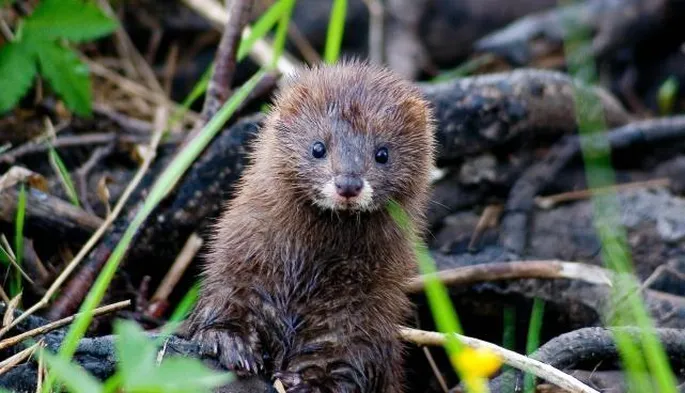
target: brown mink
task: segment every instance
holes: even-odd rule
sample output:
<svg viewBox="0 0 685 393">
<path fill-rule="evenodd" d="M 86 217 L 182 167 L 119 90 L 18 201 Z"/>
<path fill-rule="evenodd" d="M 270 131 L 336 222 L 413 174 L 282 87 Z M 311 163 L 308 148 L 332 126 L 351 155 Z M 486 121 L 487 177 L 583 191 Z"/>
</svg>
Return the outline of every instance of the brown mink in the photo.
<svg viewBox="0 0 685 393">
<path fill-rule="evenodd" d="M 402 346 L 397 336 L 397 328 L 406 318 L 411 306 L 403 291 L 403 283 L 416 272 L 412 236 L 395 223 L 386 208 L 392 199 L 409 214 L 416 236 L 424 229 L 422 213 L 428 198 L 430 168 L 434 152 L 432 112 L 416 87 L 383 68 L 350 60 L 333 66 L 320 66 L 303 70 L 285 82 L 252 150 L 251 161 L 238 186 L 237 193 L 217 223 L 204 270 L 199 301 L 186 323 L 187 334 L 228 368 L 242 375 L 256 374 L 281 379 L 288 392 L 402 392 Z"/>
</svg>

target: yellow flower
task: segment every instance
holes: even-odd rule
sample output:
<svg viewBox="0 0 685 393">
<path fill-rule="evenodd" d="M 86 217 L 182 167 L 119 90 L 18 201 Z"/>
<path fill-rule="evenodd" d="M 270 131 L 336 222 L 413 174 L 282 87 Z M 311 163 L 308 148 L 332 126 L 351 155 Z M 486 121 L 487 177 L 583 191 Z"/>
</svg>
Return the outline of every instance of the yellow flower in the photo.
<svg viewBox="0 0 685 393">
<path fill-rule="evenodd" d="M 486 378 L 495 373 L 502 366 L 502 360 L 500 356 L 488 349 L 482 348 L 475 349 L 470 347 L 464 347 L 456 356 L 453 361 L 458 370 L 462 373 L 464 378 Z"/>
</svg>

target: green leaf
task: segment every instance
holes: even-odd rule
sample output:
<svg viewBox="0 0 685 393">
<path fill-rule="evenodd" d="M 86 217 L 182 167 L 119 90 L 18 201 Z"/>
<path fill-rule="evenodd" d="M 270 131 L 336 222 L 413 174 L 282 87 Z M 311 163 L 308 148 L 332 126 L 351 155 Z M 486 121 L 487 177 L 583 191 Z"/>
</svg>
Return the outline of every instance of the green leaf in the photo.
<svg viewBox="0 0 685 393">
<path fill-rule="evenodd" d="M 153 340 L 147 337 L 145 333 L 136 323 L 129 321 L 117 321 L 115 328 L 117 336 L 115 345 L 119 362 L 119 371 L 121 385 L 128 393 L 150 393 L 154 392 L 167 393 L 184 393 L 205 392 L 210 393 L 210 389 L 230 381 L 231 375 L 227 373 L 221 373 L 213 371 L 206 367 L 198 359 L 176 358 L 165 359 L 158 367 L 156 361 L 156 347 Z"/>
<path fill-rule="evenodd" d="M 130 321 L 117 321 L 114 327 L 115 334 L 117 335 L 115 342 L 115 346 L 119 363 L 118 364 L 123 384 L 127 391 L 130 391 L 130 387 L 145 383 L 155 371 L 156 349 L 153 342 L 147 338 L 144 331 L 135 323 Z"/>
<path fill-rule="evenodd" d="M 271 67 L 275 68 L 278 61 L 284 52 L 288 29 L 293 9 L 295 4 L 295 0 L 281 0 L 285 5 L 286 8 L 281 17 L 275 33 L 273 45 L 273 54 Z"/>
<path fill-rule="evenodd" d="M 67 106 L 77 114 L 83 116 L 87 116 L 91 114 L 91 103 L 92 99 L 91 84 L 87 65 L 80 60 L 76 52 L 52 42 L 42 42 L 37 49 L 42 74 L 48 81 L 54 90 L 62 96 Z"/>
<path fill-rule="evenodd" d="M 212 388 L 218 387 L 231 381 L 233 377 L 230 373 L 214 371 L 208 368 L 197 359 L 174 357 L 163 361 L 160 366 L 152 376 L 146 382 L 146 384 L 130 391 L 134 392 L 147 393 L 146 388 L 156 388 L 156 391 L 166 393 L 211 393 Z"/>
<path fill-rule="evenodd" d="M 15 0 L 0 0 L 0 7 L 8 6 L 9 5 L 13 4 Z M 0 392 L 2 391 L 1 389 Z"/>
<path fill-rule="evenodd" d="M 49 150 L 49 160 L 51 165 L 57 174 L 63 187 L 69 198 L 72 204 L 76 206 L 80 206 L 77 193 L 74 185 L 68 170 L 66 166 L 54 147 L 51 146 Z"/>
<path fill-rule="evenodd" d="M 668 115 L 672 113 L 674 107 L 678 92 L 679 86 L 678 79 L 671 75 L 660 87 L 658 91 L 658 103 L 661 115 Z"/>
<path fill-rule="evenodd" d="M 86 41 L 98 38 L 113 32 L 118 26 L 117 21 L 109 17 L 91 1 L 75 0 L 43 0 L 31 15 L 25 21 L 24 31 L 27 36 L 45 41 L 60 39 L 65 39 L 76 42 Z"/>
<path fill-rule="evenodd" d="M 98 380 L 93 376 L 89 374 L 81 367 L 46 351 L 41 352 L 51 372 L 50 375 L 53 375 L 68 388 L 69 392 L 76 393 L 99 393 L 103 391 L 102 386 Z"/>
<path fill-rule="evenodd" d="M 13 108 L 26 93 L 31 86 L 37 70 L 33 54 L 24 47 L 21 43 L 14 42 L 4 45 L 0 50 L 0 92 L 0 113 L 5 112 Z"/>
<path fill-rule="evenodd" d="M 327 32 L 326 43 L 324 57 L 325 62 L 330 64 L 334 63 L 338 60 L 342 44 L 347 8 L 347 0 L 334 0 Z"/>
<path fill-rule="evenodd" d="M 529 323 L 526 346 L 526 353 L 529 355 L 538 349 L 539 345 L 545 305 L 544 300 L 536 297 L 534 300 Z M 535 392 L 535 379 L 533 375 L 526 373 L 524 377 L 524 392 L 528 393 Z"/>
<path fill-rule="evenodd" d="M 26 204 L 26 192 L 25 185 L 22 183 L 17 203 L 17 209 L 15 219 L 15 258 L 16 266 L 20 268 L 23 260 L 23 253 L 24 227 Z M 17 268 L 10 284 L 10 292 L 14 297 L 22 291 L 22 278 L 20 270 Z"/>
</svg>

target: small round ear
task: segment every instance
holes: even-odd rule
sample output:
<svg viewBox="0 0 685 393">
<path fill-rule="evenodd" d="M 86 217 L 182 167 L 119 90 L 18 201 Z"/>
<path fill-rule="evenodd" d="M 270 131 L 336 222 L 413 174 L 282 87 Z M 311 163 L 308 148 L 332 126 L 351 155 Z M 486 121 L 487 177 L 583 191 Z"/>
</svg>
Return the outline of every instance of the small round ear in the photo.
<svg viewBox="0 0 685 393">
<path fill-rule="evenodd" d="M 303 108 L 307 106 L 307 103 L 312 100 L 310 89 L 301 85 L 294 85 L 286 89 L 276 98 L 276 107 L 279 114 L 279 121 L 286 125 L 290 125 L 301 112 Z"/>
<path fill-rule="evenodd" d="M 393 105 L 386 108 L 385 112 L 388 116 L 393 118 L 406 125 L 405 129 L 422 129 L 428 126 L 431 118 L 428 102 L 418 97 L 408 97 Z"/>
</svg>

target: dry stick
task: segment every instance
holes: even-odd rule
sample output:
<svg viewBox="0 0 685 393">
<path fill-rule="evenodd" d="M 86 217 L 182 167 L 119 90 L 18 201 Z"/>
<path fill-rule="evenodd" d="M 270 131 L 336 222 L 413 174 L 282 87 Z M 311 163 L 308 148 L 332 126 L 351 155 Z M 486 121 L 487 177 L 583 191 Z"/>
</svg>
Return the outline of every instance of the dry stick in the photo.
<svg viewBox="0 0 685 393">
<path fill-rule="evenodd" d="M 422 349 L 436 378 L 444 393 L 449 393 L 449 389 L 434 359 L 429 350 L 426 346 L 423 346 Z"/>
<path fill-rule="evenodd" d="M 152 298 L 151 305 L 162 301 L 165 305 L 169 296 L 185 272 L 187 268 L 203 244 L 202 238 L 195 233 L 192 233 L 187 240 L 183 248 L 176 258 L 172 266 L 163 279 Z"/>
<path fill-rule="evenodd" d="M 487 349 L 501 357 L 505 363 L 511 366 L 534 375 L 571 392 L 586 393 L 599 393 L 599 392 L 587 386 L 573 377 L 551 366 L 536 360 L 498 346 L 488 342 L 454 333 L 455 337 L 464 344 L 475 349 Z M 443 346 L 446 341 L 446 336 L 442 333 L 426 331 L 404 327 L 400 327 L 400 338 L 406 341 L 421 345 Z"/>
<path fill-rule="evenodd" d="M 438 280 L 447 285 L 454 285 L 486 281 L 529 278 L 559 278 L 576 279 L 595 284 L 606 285 L 611 285 L 611 273 L 607 270 L 597 266 L 587 264 L 554 260 L 537 260 L 535 261 L 497 262 L 471 266 L 467 266 L 441 271 L 436 274 Z M 418 276 L 409 280 L 405 287 L 405 291 L 409 293 L 423 292 L 426 276 Z"/>
<path fill-rule="evenodd" d="M 78 313 L 71 316 L 52 322 L 17 335 L 0 341 L 0 350 L 8 348 L 21 342 L 28 338 L 47 333 L 70 323 L 84 313 Z M 99 316 L 123 309 L 131 305 L 131 300 L 126 300 L 97 308 L 92 311 L 93 316 Z"/>
<path fill-rule="evenodd" d="M 35 304 L 14 320 L 11 324 L 0 329 L 0 337 L 4 336 L 9 330 L 38 310 L 46 306 L 53 295 L 61 286 L 73 271 L 96 244 L 112 223 L 117 218 L 128 199 L 145 175 L 156 155 L 156 150 L 164 130 L 167 119 L 167 111 L 165 107 L 159 107 L 155 116 L 155 131 L 152 137 L 148 150 L 149 154 L 145 158 L 136 174 L 122 194 L 111 214 L 107 217 L 99 228 L 89 239 L 79 252 L 52 284 L 43 297 Z"/>
<path fill-rule="evenodd" d="M 476 249 L 476 245 L 479 241 L 482 235 L 486 229 L 496 226 L 500 216 L 503 210 L 503 205 L 497 204 L 499 205 L 489 205 L 484 209 L 473 233 L 470 241 L 468 247 L 469 250 L 472 251 Z"/>
<path fill-rule="evenodd" d="M 8 257 L 10 263 L 14 268 L 18 270 L 23 277 L 33 285 L 36 283 L 28 276 L 20 265 L 16 261 L 16 257 L 7 239 L 4 234 L 0 237 L 0 241 L 2 244 L 3 249 L 6 253 Z"/>
<path fill-rule="evenodd" d="M 115 110 L 106 104 L 102 103 L 93 103 L 93 109 L 95 113 L 102 115 L 114 122 L 127 131 L 144 134 L 148 134 L 152 132 L 153 127 L 150 122 L 130 117 Z"/>
<path fill-rule="evenodd" d="M 186 5 L 200 14 L 218 27 L 223 27 L 229 19 L 227 11 L 216 0 L 182 0 Z M 265 39 L 260 39 L 255 42 L 250 51 L 251 57 L 259 64 L 263 66 L 271 64 L 273 51 L 271 46 Z M 297 67 L 296 62 L 291 56 L 284 52 L 277 61 L 276 66 L 280 73 L 285 74 L 290 74 L 294 72 Z M 251 31 L 250 27 L 245 27 L 242 32 L 242 37 L 250 36 Z"/>
<path fill-rule="evenodd" d="M 44 356 L 39 356 L 38 362 L 37 375 L 36 391 L 34 392 L 38 393 L 42 392 L 42 386 L 44 378 L 45 371 Z"/>
<path fill-rule="evenodd" d="M 0 12 L 0 32 L 8 42 L 12 41 L 14 39 L 14 35 L 12 31 L 6 21 L 3 14 L 4 13 L 1 9 Z"/>
<path fill-rule="evenodd" d="M 163 90 L 167 96 L 171 97 L 173 81 L 173 78 L 176 72 L 178 63 L 179 45 L 176 41 L 171 46 L 167 55 L 166 64 L 163 72 L 164 76 L 163 85 Z"/>
<path fill-rule="evenodd" d="M 149 136 L 137 135 L 118 135 L 114 132 L 107 132 L 103 133 L 93 133 L 69 136 L 59 136 L 51 143 L 54 148 L 90 145 L 111 143 L 119 140 L 127 142 L 140 143 L 149 140 Z M 28 154 L 33 154 L 47 151 L 50 147 L 46 143 L 40 142 L 29 142 L 0 156 L 0 162 L 9 163 L 13 163 L 16 159 Z"/>
<path fill-rule="evenodd" d="M 0 375 L 2 375 L 11 369 L 18 364 L 32 356 L 33 354 L 42 343 L 41 341 L 25 349 L 0 363 Z"/>
<path fill-rule="evenodd" d="M 247 24 L 252 4 L 252 0 L 233 0 L 230 4 L 231 9 L 228 15 L 228 20 L 224 29 L 214 60 L 214 69 L 208 85 L 201 115 L 204 119 L 208 120 L 213 117 L 228 99 L 231 94 L 231 83 L 233 79 L 237 63 L 237 52 L 238 46 L 241 40 L 241 32 Z"/>
<path fill-rule="evenodd" d="M 0 299 L 7 304 L 9 304 L 11 300 L 8 296 L 3 287 L 0 284 Z"/>
<path fill-rule="evenodd" d="M 292 19 L 288 25 L 288 35 L 292 40 L 295 46 L 299 51 L 302 56 L 308 64 L 317 64 L 322 62 L 321 56 L 319 54 L 306 37 L 302 33 Z"/>
<path fill-rule="evenodd" d="M 88 175 L 97 164 L 105 157 L 112 153 L 115 144 L 111 143 L 110 144 L 96 148 L 85 163 L 75 171 L 76 180 L 78 184 L 79 199 L 87 212 L 94 215 L 96 215 L 88 199 L 88 194 L 87 179 Z"/>
<path fill-rule="evenodd" d="M 544 197 L 536 197 L 535 202 L 537 206 L 543 209 L 549 209 L 560 203 L 564 202 L 573 201 L 590 198 L 593 194 L 597 194 L 611 192 L 619 192 L 633 189 L 667 187 L 671 184 L 669 178 L 659 178 L 650 180 L 627 183 L 593 189 L 587 189 L 567 192 Z"/>
</svg>

